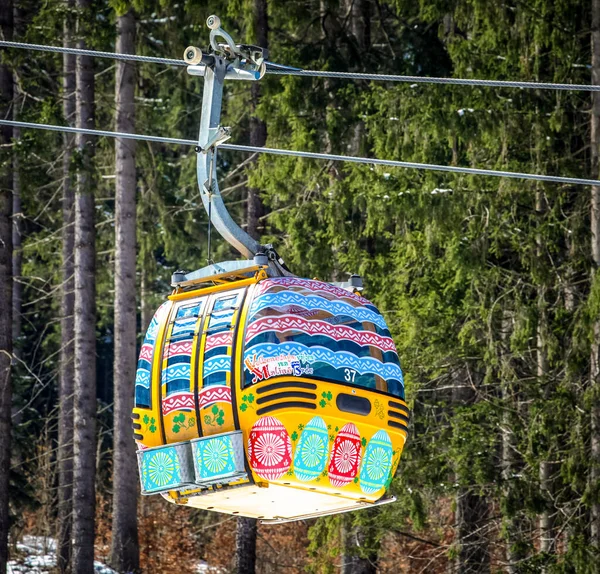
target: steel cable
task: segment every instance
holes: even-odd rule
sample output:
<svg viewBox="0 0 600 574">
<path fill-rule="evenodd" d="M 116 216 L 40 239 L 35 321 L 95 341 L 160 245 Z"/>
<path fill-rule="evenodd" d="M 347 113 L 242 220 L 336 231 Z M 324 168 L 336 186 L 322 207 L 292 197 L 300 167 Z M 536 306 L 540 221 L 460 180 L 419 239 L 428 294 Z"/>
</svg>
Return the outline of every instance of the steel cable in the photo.
<svg viewBox="0 0 600 574">
<path fill-rule="evenodd" d="M 1 40 L 0 47 L 28 49 L 35 51 L 53 52 L 67 54 L 79 55 L 138 62 L 182 66 L 188 66 L 182 59 L 173 59 L 126 54 L 111 52 L 107 52 L 83 49 L 24 43 Z"/>
<path fill-rule="evenodd" d="M 305 70 L 267 63 L 267 73 L 274 75 L 287 75 L 355 80 L 454 85 L 527 89 L 561 90 L 599 92 L 600 85 L 552 83 L 454 78 L 411 76 L 383 74 L 375 74 L 310 70 Z M 27 49 L 31 50 L 91 56 L 113 59 L 178 66 L 188 66 L 182 59 L 173 59 L 108 52 L 25 43 L 10 41 L 0 41 L 0 47 Z"/>
<path fill-rule="evenodd" d="M 585 185 L 600 186 L 600 180 L 586 179 L 547 175 L 472 168 L 381 159 L 330 154 L 231 144 L 221 144 L 218 148 L 228 150 L 255 153 L 263 153 L 284 156 L 300 157 L 310 159 L 337 161 L 413 169 L 439 171 L 472 175 L 500 177 L 577 185 Z M 193 140 L 128 133 L 70 127 L 5 120 L 0 120 L 0 125 L 4 125 L 16 127 L 40 129 L 71 133 L 79 133 L 102 137 L 113 137 L 179 145 L 198 146 L 198 142 Z"/>
</svg>

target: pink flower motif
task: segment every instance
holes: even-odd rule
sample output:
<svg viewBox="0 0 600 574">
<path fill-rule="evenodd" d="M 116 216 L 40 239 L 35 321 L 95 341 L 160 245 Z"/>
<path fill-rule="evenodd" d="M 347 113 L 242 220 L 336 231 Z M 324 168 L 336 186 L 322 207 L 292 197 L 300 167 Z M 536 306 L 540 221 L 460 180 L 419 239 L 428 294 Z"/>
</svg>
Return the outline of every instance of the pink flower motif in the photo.
<svg viewBox="0 0 600 574">
<path fill-rule="evenodd" d="M 334 455 L 335 464 L 337 471 L 343 474 L 349 474 L 358 464 L 358 449 L 356 443 L 350 440 L 343 440 L 338 443 L 336 451 Z"/>
<path fill-rule="evenodd" d="M 273 433 L 265 433 L 257 438 L 254 448 L 254 455 L 261 465 L 265 467 L 274 467 L 282 462 L 285 452 L 285 443 L 280 436 Z"/>
</svg>

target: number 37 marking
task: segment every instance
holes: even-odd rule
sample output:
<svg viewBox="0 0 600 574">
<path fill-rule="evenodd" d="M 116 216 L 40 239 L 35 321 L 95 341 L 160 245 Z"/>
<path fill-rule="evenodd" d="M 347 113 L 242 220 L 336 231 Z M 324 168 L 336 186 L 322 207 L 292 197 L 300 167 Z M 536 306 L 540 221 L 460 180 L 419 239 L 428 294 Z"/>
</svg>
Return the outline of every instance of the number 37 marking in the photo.
<svg viewBox="0 0 600 574">
<path fill-rule="evenodd" d="M 355 379 L 356 371 L 352 369 L 344 369 L 344 375 L 345 381 L 354 383 Z"/>
</svg>

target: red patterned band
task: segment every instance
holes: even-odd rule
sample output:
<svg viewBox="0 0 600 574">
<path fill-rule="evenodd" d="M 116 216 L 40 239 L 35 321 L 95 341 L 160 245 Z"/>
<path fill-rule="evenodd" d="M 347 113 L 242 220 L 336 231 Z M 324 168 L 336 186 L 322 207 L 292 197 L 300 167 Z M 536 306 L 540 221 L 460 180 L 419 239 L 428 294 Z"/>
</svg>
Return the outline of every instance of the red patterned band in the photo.
<svg viewBox="0 0 600 574">
<path fill-rule="evenodd" d="M 190 392 L 180 392 L 167 397 L 162 398 L 162 409 L 163 417 L 176 410 L 193 410 L 195 407 L 194 398 L 194 394 Z"/>
<path fill-rule="evenodd" d="M 251 340 L 254 336 L 267 331 L 285 332 L 290 330 L 297 331 L 312 335 L 323 335 L 337 341 L 344 340 L 352 341 L 361 346 L 369 345 L 383 351 L 396 351 L 393 340 L 389 337 L 382 336 L 370 331 L 361 331 L 342 325 L 333 325 L 325 321 L 313 320 L 307 320 L 294 315 L 286 315 L 278 317 L 266 317 L 252 323 L 246 331 L 246 341 Z"/>
<path fill-rule="evenodd" d="M 230 387 L 218 385 L 219 386 L 210 386 L 202 389 L 199 394 L 200 408 L 204 407 L 217 402 L 232 403 L 231 391 Z"/>
</svg>

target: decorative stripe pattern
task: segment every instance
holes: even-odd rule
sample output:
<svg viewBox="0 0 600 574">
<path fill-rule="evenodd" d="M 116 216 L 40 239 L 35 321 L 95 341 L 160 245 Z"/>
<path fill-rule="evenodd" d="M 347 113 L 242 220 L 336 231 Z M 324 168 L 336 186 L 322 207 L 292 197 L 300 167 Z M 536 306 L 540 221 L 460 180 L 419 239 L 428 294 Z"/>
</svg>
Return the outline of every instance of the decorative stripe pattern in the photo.
<svg viewBox="0 0 600 574">
<path fill-rule="evenodd" d="M 204 387 L 199 394 L 200 409 L 206 407 L 214 403 L 219 402 L 227 403 L 231 404 L 232 400 L 231 389 L 224 385 L 214 385 L 212 386 Z"/>
<path fill-rule="evenodd" d="M 231 365 L 231 356 L 227 355 L 219 355 L 208 359 L 204 362 L 203 375 L 205 378 L 210 375 L 219 372 L 229 372 Z"/>
<path fill-rule="evenodd" d="M 232 342 L 232 333 L 229 331 L 214 334 L 206 337 L 205 352 L 221 346 L 231 346 Z"/>
<path fill-rule="evenodd" d="M 319 296 L 306 296 L 296 292 L 281 291 L 283 292 L 269 293 L 255 298 L 251 308 L 251 315 L 255 315 L 262 310 L 266 308 L 272 308 L 293 307 L 286 312 L 296 315 L 307 315 L 307 311 L 323 311 L 332 315 L 351 317 L 359 322 L 370 322 L 382 329 L 388 329 L 383 317 L 378 313 L 368 308 L 362 307 L 354 307 L 353 305 L 340 301 L 331 301 Z"/>
<path fill-rule="evenodd" d="M 192 351 L 192 341 L 187 339 L 181 341 L 172 343 L 165 348 L 165 353 L 164 358 L 166 359 L 171 358 L 176 356 L 181 357 L 191 357 Z"/>
<path fill-rule="evenodd" d="M 314 292 L 323 292 L 333 296 L 335 298 L 345 298 L 353 300 L 363 305 L 372 305 L 372 303 L 366 299 L 349 291 L 333 285 L 319 281 L 304 279 L 293 277 L 285 277 L 283 278 L 267 279 L 259 284 L 256 295 L 261 295 L 273 287 L 280 286 L 287 288 L 294 287 L 299 287 Z"/>
<path fill-rule="evenodd" d="M 145 341 L 140 350 L 139 359 L 141 360 L 145 360 L 149 362 L 152 360 L 153 346 L 153 345 L 146 342 Z"/>
<path fill-rule="evenodd" d="M 361 331 L 342 325 L 333 325 L 324 321 L 308 320 L 292 315 L 284 315 L 277 317 L 264 317 L 252 323 L 247 330 L 245 340 L 249 341 L 255 336 L 268 331 L 283 333 L 287 331 L 299 331 L 311 335 L 321 335 L 326 336 L 336 341 L 347 340 L 354 342 L 361 346 L 372 346 L 384 351 L 396 351 L 393 340 L 389 337 L 385 337 L 369 331 Z"/>
<path fill-rule="evenodd" d="M 354 370 L 359 374 L 372 374 L 380 376 L 385 379 L 395 379 L 403 383 L 403 374 L 399 365 L 392 363 L 385 363 L 370 357 L 358 357 L 351 353 L 344 351 L 334 352 L 321 346 L 309 347 L 299 343 L 284 343 L 276 345 L 263 343 L 246 349 L 244 357 L 251 359 L 254 354 L 263 358 L 275 357 L 282 355 L 311 356 L 313 365 L 317 362 L 323 362 L 337 369 L 349 368 Z"/>
<path fill-rule="evenodd" d="M 135 406 L 143 408 L 150 408 L 150 391 L 149 393 L 151 379 L 152 359 L 156 339 L 163 316 L 166 311 L 168 302 L 164 302 L 159 308 L 152 319 L 145 336 L 144 342 L 141 348 L 137 367 L 135 383 Z"/>
<path fill-rule="evenodd" d="M 139 366 L 137 371 L 135 385 L 142 387 L 148 390 L 150 386 L 151 374 L 149 368 L 143 368 Z"/>
<path fill-rule="evenodd" d="M 169 366 L 162 371 L 163 379 L 163 384 L 171 383 L 177 380 L 185 379 L 189 382 L 191 370 L 191 366 L 189 364 L 181 363 L 176 363 L 175 365 Z"/>
<path fill-rule="evenodd" d="M 181 305 L 177 310 L 174 321 L 172 322 L 164 352 L 164 357 L 167 367 L 163 366 L 161 382 L 165 387 L 163 391 L 163 413 L 164 405 L 168 398 L 176 399 L 166 404 L 169 412 L 180 410 L 187 411 L 194 407 L 191 389 L 191 360 L 193 347 L 194 335 L 204 302 L 201 300 L 191 304 Z M 188 398 L 185 403 L 181 404 L 181 408 L 174 406 L 185 394 Z"/>
<path fill-rule="evenodd" d="M 184 391 L 173 394 L 168 397 L 163 398 L 162 403 L 162 414 L 165 416 L 176 410 L 182 410 L 187 411 L 194 410 L 195 406 L 194 401 L 194 394 L 190 392 Z"/>
<path fill-rule="evenodd" d="M 177 319 L 173 326 L 171 334 L 171 339 L 184 335 L 190 336 L 193 332 L 197 319 L 196 317 L 190 317 L 192 318 Z"/>
</svg>

